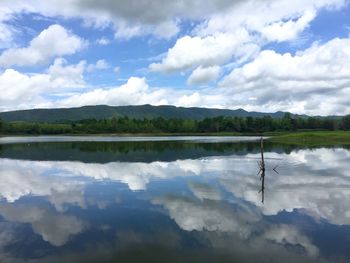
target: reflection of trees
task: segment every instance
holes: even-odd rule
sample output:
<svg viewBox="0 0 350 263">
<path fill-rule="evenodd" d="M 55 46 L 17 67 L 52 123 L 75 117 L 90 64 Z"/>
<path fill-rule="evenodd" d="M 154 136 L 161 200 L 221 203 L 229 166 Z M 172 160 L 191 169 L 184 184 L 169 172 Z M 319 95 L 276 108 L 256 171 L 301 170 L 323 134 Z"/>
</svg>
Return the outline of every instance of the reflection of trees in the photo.
<svg viewBox="0 0 350 263">
<path fill-rule="evenodd" d="M 36 160 L 53 160 L 57 161 L 70 160 L 105 163 L 115 161 L 142 161 L 146 162 L 161 161 L 172 161 L 180 159 L 193 159 L 203 157 L 219 155 L 232 155 L 230 154 L 243 155 L 259 151 L 259 146 L 256 142 L 210 143 L 183 141 L 164 141 L 152 142 L 65 142 L 33 143 L 11 144 L 2 145 L 1 157 L 6 158 Z M 268 148 L 272 150 L 276 146 L 269 145 Z"/>
<path fill-rule="evenodd" d="M 50 142 L 32 143 L 0 144 L 0 157 L 4 158 L 36 160 L 50 160 L 59 161 L 72 160 L 76 161 L 104 163 L 116 161 L 126 161 L 130 162 L 137 161 L 151 162 L 156 161 L 172 161 L 180 159 L 192 159 L 220 155 L 245 155 L 249 153 L 260 153 L 260 144 L 256 142 L 227 142 L 213 143 L 182 141 L 130 141 L 128 142 Z M 305 148 L 298 146 L 280 144 L 264 141 L 264 147 L 265 151 L 280 153 L 290 153 L 294 150 Z"/>
<path fill-rule="evenodd" d="M 137 161 L 151 162 L 156 161 L 172 161 L 180 159 L 193 159 L 210 156 L 221 155 L 245 155 L 249 153 L 260 153 L 260 144 L 257 142 L 228 142 L 212 143 L 181 141 L 157 141 L 139 142 L 135 141 L 133 142 L 50 142 L 6 144 L 0 144 L 0 157 L 4 158 L 36 160 L 69 161 L 76 161 L 106 163 L 116 161 L 126 161 L 130 162 Z M 264 141 L 264 147 L 265 151 L 288 154 L 295 150 L 306 148 L 298 146 L 280 144 Z M 343 146 L 349 148 L 350 146 Z"/>
</svg>

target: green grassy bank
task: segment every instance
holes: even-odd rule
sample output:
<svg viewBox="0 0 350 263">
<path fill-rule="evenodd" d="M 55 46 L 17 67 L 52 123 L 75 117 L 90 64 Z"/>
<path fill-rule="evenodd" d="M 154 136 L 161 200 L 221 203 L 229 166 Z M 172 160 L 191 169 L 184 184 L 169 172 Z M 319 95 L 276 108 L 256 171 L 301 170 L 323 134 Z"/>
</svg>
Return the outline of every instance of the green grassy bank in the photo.
<svg viewBox="0 0 350 263">
<path fill-rule="evenodd" d="M 344 145 L 350 145 L 350 131 L 312 131 L 308 132 L 300 132 L 281 134 L 276 134 L 269 139 L 269 141 L 280 143 L 308 146 L 323 145 L 335 145 L 339 144 Z"/>
</svg>

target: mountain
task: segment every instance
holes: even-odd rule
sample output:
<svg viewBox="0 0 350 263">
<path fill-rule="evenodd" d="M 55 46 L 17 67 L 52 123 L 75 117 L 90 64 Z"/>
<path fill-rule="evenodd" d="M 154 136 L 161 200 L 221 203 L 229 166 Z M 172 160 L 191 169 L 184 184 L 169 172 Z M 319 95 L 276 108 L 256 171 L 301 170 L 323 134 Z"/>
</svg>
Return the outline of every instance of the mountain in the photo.
<svg viewBox="0 0 350 263">
<path fill-rule="evenodd" d="M 282 112 L 269 113 L 253 112 L 248 112 L 242 109 L 231 110 L 227 109 L 218 109 L 206 108 L 190 107 L 190 108 L 170 106 L 166 105 L 160 106 L 154 106 L 146 104 L 148 105 L 126 106 L 109 106 L 105 105 L 87 106 L 72 108 L 37 109 L 23 110 L 4 112 L 0 112 L 0 119 L 7 121 L 49 122 L 74 121 L 85 119 L 89 119 L 93 118 L 98 119 L 127 116 L 130 118 L 153 118 L 162 117 L 167 119 L 171 118 L 192 119 L 200 120 L 208 117 L 210 118 L 219 116 L 232 117 L 257 117 L 270 116 L 274 118 L 281 118 L 286 113 Z"/>
</svg>

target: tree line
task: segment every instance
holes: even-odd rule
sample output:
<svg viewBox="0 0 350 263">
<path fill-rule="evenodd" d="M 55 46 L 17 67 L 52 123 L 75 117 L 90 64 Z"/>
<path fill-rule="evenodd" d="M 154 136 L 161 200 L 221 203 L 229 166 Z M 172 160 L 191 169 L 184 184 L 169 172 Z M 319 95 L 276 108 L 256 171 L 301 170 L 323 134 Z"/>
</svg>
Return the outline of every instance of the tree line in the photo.
<svg viewBox="0 0 350 263">
<path fill-rule="evenodd" d="M 350 114 L 341 118 L 299 117 L 295 117 L 288 113 L 283 118 L 277 119 L 266 116 L 261 118 L 247 117 L 224 117 L 206 118 L 202 120 L 182 119 L 173 118 L 173 119 L 156 118 L 150 119 L 136 119 L 125 117 L 102 119 L 88 119 L 77 121 L 69 121 L 58 123 L 43 123 L 21 122 L 6 122 L 0 119 L 0 132 L 3 134 L 87 134 L 110 133 L 201 133 L 224 132 L 251 133 L 256 133 L 286 131 L 311 130 L 350 130 Z"/>
</svg>

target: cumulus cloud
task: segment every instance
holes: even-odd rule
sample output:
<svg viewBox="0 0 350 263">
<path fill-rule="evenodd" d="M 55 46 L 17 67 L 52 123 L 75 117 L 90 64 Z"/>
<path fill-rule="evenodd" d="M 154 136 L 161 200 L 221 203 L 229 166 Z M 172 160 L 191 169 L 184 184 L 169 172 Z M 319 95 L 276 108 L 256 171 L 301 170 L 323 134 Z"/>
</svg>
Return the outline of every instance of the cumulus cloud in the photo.
<svg viewBox="0 0 350 263">
<path fill-rule="evenodd" d="M 104 69 L 110 65 L 104 60 L 100 60 L 93 64 L 87 65 L 86 61 L 81 61 L 77 64 L 70 65 L 63 59 L 59 58 L 49 67 L 46 73 L 22 73 L 13 69 L 7 69 L 0 74 L 0 91 L 2 95 L 0 98 L 0 110 L 23 109 L 37 107 L 66 107 L 101 104 L 120 105 L 152 104 L 157 105 L 171 104 L 169 100 L 174 101 L 174 93 L 184 94 L 180 91 L 178 92 L 174 90 L 162 88 L 153 88 L 148 85 L 145 78 L 133 77 L 129 78 L 126 83 L 119 86 L 115 86 L 102 88 L 89 88 L 84 79 L 84 72 L 90 72 L 93 70 Z M 52 96 L 58 98 L 55 100 L 47 99 L 47 96 Z M 115 68 L 117 73 L 120 68 Z"/>
<path fill-rule="evenodd" d="M 10 6 L 13 13 L 20 12 L 39 13 L 48 16 L 81 17 L 85 22 L 85 24 L 100 27 L 112 25 L 116 32 L 116 37 L 121 38 L 128 38 L 148 34 L 152 34 L 161 37 L 168 38 L 178 33 L 177 17 L 192 18 L 198 18 L 205 14 L 213 13 L 235 4 L 235 2 L 224 0 L 211 1 L 207 0 L 205 2 L 196 0 L 191 2 L 173 1 L 164 5 L 164 2 L 159 0 L 135 1 L 137 0 L 128 1 L 124 0 L 120 1 L 104 0 L 97 3 L 94 1 L 68 0 L 60 1 L 54 0 L 49 3 L 36 1 L 16 2 L 4 0 L 1 5 L 5 8 Z"/>
<path fill-rule="evenodd" d="M 78 106 L 83 105 L 94 105 L 98 104 L 121 105 L 144 104 L 148 103 L 157 105 L 162 104 L 166 104 L 168 103 L 163 95 L 166 93 L 162 90 L 158 90 L 152 91 L 146 82 L 144 78 L 130 77 L 126 83 L 120 86 L 102 89 L 102 88 L 95 89 L 81 94 L 74 95 L 58 103 L 63 106 L 70 106 L 74 105 Z"/>
<path fill-rule="evenodd" d="M 298 52 L 294 55 L 288 53 L 280 54 L 272 50 L 263 50 L 253 61 L 233 70 L 230 74 L 223 79 L 221 86 L 228 88 L 232 94 L 235 94 L 236 100 L 246 105 L 251 104 L 250 109 L 261 109 L 260 105 L 277 110 L 285 110 L 292 109 L 294 113 L 327 114 L 337 113 L 339 114 L 350 113 L 349 105 L 342 98 L 350 96 L 350 72 L 347 66 L 350 62 L 349 38 L 340 39 L 336 38 L 321 45 L 316 43 L 306 50 Z M 253 94 L 256 100 L 252 101 L 248 100 Z M 284 102 L 285 107 L 281 106 Z"/>
<path fill-rule="evenodd" d="M 194 92 L 193 94 L 187 95 L 183 95 L 178 99 L 177 104 L 177 105 L 185 107 L 187 107 L 203 105 L 202 102 L 202 96 L 198 93 L 200 92 Z"/>
<path fill-rule="evenodd" d="M 154 23 L 167 21 L 171 17 L 183 14 L 184 16 L 197 17 L 202 14 L 206 14 L 222 10 L 227 7 L 235 5 L 237 1 L 218 0 L 212 1 L 208 0 L 202 1 L 196 0 L 189 2 L 185 2 L 176 0 L 166 5 L 160 0 L 147 0 L 142 2 L 135 0 L 128 1 L 124 0 L 120 1 L 104 0 L 97 3 L 93 1 L 88 1 L 78 0 L 76 1 L 71 1 L 73 6 L 75 6 L 83 10 L 93 10 L 99 12 L 103 12 L 115 17 L 120 17 L 128 21 L 137 21 L 150 24 Z"/>
<path fill-rule="evenodd" d="M 296 39 L 299 34 L 304 31 L 311 21 L 315 18 L 316 14 L 314 10 L 308 10 L 296 20 L 291 19 L 285 22 L 279 21 L 280 22 L 275 22 L 266 26 L 261 30 L 262 36 L 266 38 L 269 41 L 275 41 L 279 42 L 284 41 Z"/>
<path fill-rule="evenodd" d="M 237 64 L 242 63 L 256 54 L 260 47 L 269 42 L 274 41 L 287 41 L 296 39 L 308 26 L 311 21 L 315 18 L 317 11 L 322 8 L 337 7 L 341 6 L 345 2 L 340 0 L 320 1 L 311 0 L 309 1 L 271 1 L 247 1 L 238 4 L 234 3 L 218 13 L 214 12 L 209 14 L 192 32 L 193 36 L 188 35 L 178 39 L 174 46 L 168 50 L 166 57 L 160 62 L 151 64 L 150 69 L 154 71 L 167 72 L 181 71 L 194 68 L 200 66 L 204 67 L 216 65 L 220 65 L 228 61 L 233 61 Z"/>
<path fill-rule="evenodd" d="M 13 46 L 13 42 L 19 30 L 14 26 L 7 22 L 11 20 L 14 18 L 11 8 L 10 10 L 7 6 L 1 6 L 1 2 L 0 5 L 0 49 L 4 48 L 8 48 L 12 46 Z"/>
<path fill-rule="evenodd" d="M 103 46 L 110 44 L 110 40 L 108 38 L 104 37 L 98 39 L 97 38 L 96 43 Z"/>
<path fill-rule="evenodd" d="M 59 88 L 68 87 L 83 87 L 85 84 L 83 75 L 85 70 L 86 65 L 86 61 L 80 61 L 78 64 L 68 65 L 66 60 L 59 58 L 60 59 L 55 59 L 54 63 L 50 66 L 48 70 L 48 74 L 50 77 L 51 86 Z M 99 63 L 97 63 L 95 67 L 98 68 Z M 101 66 L 105 65 L 103 62 Z"/>
<path fill-rule="evenodd" d="M 161 62 L 151 64 L 150 69 L 154 71 L 166 72 L 170 73 L 171 72 L 181 71 L 191 69 L 198 66 L 206 67 L 220 65 L 230 60 L 233 56 L 237 59 L 241 59 L 245 57 L 250 56 L 259 49 L 256 45 L 247 43 L 250 41 L 248 33 L 244 30 L 241 30 L 234 35 L 232 34 L 220 34 L 204 37 L 194 36 L 196 37 L 185 36 L 177 40 L 174 46 L 168 50 L 167 55 L 163 58 Z"/>
<path fill-rule="evenodd" d="M 13 109 L 19 109 L 35 107 L 42 105 L 52 106 L 52 102 L 44 98 L 46 96 L 64 92 L 70 89 L 83 88 L 85 85 L 83 74 L 86 68 L 86 62 L 82 61 L 74 65 L 70 65 L 63 59 L 60 58 L 55 60 L 53 64 L 48 69 L 46 73 L 22 73 L 13 69 L 7 69 L 0 74 L 0 91 L 2 95 L 0 98 L 0 109 L 4 110 Z"/>
<path fill-rule="evenodd" d="M 201 94 L 199 92 L 190 90 L 177 90 L 172 88 L 150 87 L 145 78 L 131 77 L 125 83 L 118 86 L 113 86 L 101 88 L 88 87 L 84 79 L 84 72 L 88 72 L 88 69 L 93 70 L 107 66 L 103 63 L 98 63 L 101 65 L 91 64 L 87 65 L 86 61 L 82 61 L 77 64 L 69 65 L 64 59 L 56 59 L 53 64 L 49 68 L 46 73 L 22 73 L 13 69 L 6 69 L 0 76 L 0 90 L 2 95 L 0 99 L 1 104 L 0 109 L 5 110 L 24 109 L 38 107 L 44 108 L 51 107 L 70 107 L 88 105 L 104 104 L 115 105 L 133 105 L 146 104 L 161 105 L 170 104 L 180 106 L 195 106 L 222 107 L 225 102 L 225 98 L 222 94 L 217 94 L 215 89 L 211 89 L 203 90 Z M 117 67 L 113 70 L 118 73 L 120 67 Z M 57 99 L 47 99 L 48 95 Z"/>
<path fill-rule="evenodd" d="M 97 29 L 108 28 L 113 30 L 117 38 L 129 39 L 133 37 L 152 35 L 168 39 L 174 36 L 180 36 L 165 54 L 149 65 L 152 72 L 188 74 L 187 85 L 203 85 L 216 80 L 229 69 L 235 68 L 221 83 L 224 89 L 214 87 L 203 90 L 179 90 L 151 87 L 146 83 L 147 89 L 125 91 L 124 85 L 107 87 L 91 87 L 90 91 L 53 101 L 46 98 L 52 95 L 48 90 L 53 85 L 42 82 L 37 78 L 47 78 L 46 74 L 26 74 L 7 68 L 13 66 L 28 66 L 48 63 L 55 58 L 74 54 L 86 46 L 86 41 L 59 25 L 52 25 L 44 30 L 25 47 L 8 48 L 0 56 L 0 66 L 7 69 L 2 75 L 12 74 L 15 78 L 12 82 L 8 79 L 6 95 L 13 95 L 19 90 L 27 92 L 15 100 L 1 104 L 3 109 L 83 105 L 78 98 L 89 103 L 120 105 L 145 103 L 160 104 L 171 104 L 181 106 L 199 106 L 225 108 L 244 108 L 248 110 L 270 112 L 279 110 L 310 114 L 349 114 L 350 110 L 348 105 L 349 89 L 348 80 L 337 71 L 338 66 L 344 74 L 348 74 L 342 65 L 347 62 L 348 54 L 345 39 L 335 39 L 326 44 L 320 44 L 294 55 L 280 54 L 275 51 L 261 50 L 270 42 L 294 41 L 305 32 L 318 13 L 324 9 L 341 8 L 347 3 L 343 0 L 300 0 L 232 1 L 224 0 L 186 1 L 176 0 L 166 4 L 159 0 L 135 1 L 111 1 L 53 0 L 49 3 L 42 1 L 14 1 L 4 0 L 0 4 L 0 43 L 6 39 L 13 40 L 14 29 L 9 21 L 18 14 L 26 13 L 39 14 L 49 17 L 72 18 L 81 18 L 86 26 Z M 102 59 L 95 64 L 85 65 L 86 71 L 91 72 L 97 69 L 107 69 L 106 61 Z M 107 45 L 111 41 L 106 36 L 95 40 L 98 45 Z M 291 76 L 276 77 L 282 70 L 289 71 L 289 62 L 292 70 Z M 260 73 L 256 72 L 256 80 L 249 76 L 253 67 L 260 67 Z M 334 52 L 338 47 L 343 56 L 343 62 Z M 337 56 L 335 60 L 325 58 L 327 52 Z M 83 87 L 83 78 L 76 82 L 76 86 Z M 47 87 L 45 97 L 39 94 Z M 325 66 L 329 61 L 333 62 L 333 67 Z M 320 75 L 327 72 L 322 79 L 314 75 Z M 318 63 L 316 56 L 325 59 Z M 304 80 L 300 79 L 300 73 L 304 73 Z M 19 88 L 14 86 L 20 78 Z M 184 28 L 188 21 L 192 26 Z M 307 52 L 314 53 L 314 58 Z"/>
<path fill-rule="evenodd" d="M 189 77 L 187 81 L 187 84 L 191 85 L 198 84 L 204 84 L 217 79 L 219 77 L 220 71 L 220 67 L 218 66 L 214 66 L 203 68 L 200 66 L 194 70 Z"/>
<path fill-rule="evenodd" d="M 155 30 L 154 31 L 156 35 L 165 38 L 169 38 L 174 36 L 179 33 L 180 30 L 179 27 L 175 21 L 166 21 L 156 26 Z"/>
<path fill-rule="evenodd" d="M 29 76 L 12 69 L 6 69 L 0 76 L 0 88 L 2 96 L 0 97 L 1 105 L 2 109 L 28 107 L 33 106 L 38 103 L 44 100 L 36 96 L 38 93 L 43 90 L 43 86 L 49 82 L 49 77 L 43 74 L 38 74 L 33 76 Z"/>
<path fill-rule="evenodd" d="M 66 0 L 62 1 L 54 0 L 49 3 L 34 1 L 23 2 L 3 1 L 3 7 L 10 6 L 13 11 L 37 12 L 47 16 L 54 16 L 61 15 L 67 17 L 81 17 L 89 24 L 97 26 L 105 26 L 111 24 L 119 31 L 129 32 L 128 35 L 151 34 L 159 34 L 168 37 L 171 31 L 173 35 L 177 33 L 176 25 L 176 19 L 193 20 L 205 20 L 200 27 L 202 32 L 210 33 L 218 30 L 226 30 L 233 27 L 241 26 L 245 26 L 252 31 L 258 31 L 263 27 L 279 21 L 294 19 L 302 16 L 304 10 L 308 10 L 341 6 L 345 0 L 324 0 L 290 1 L 286 0 L 280 1 L 276 0 L 260 1 L 247 1 L 237 0 L 233 1 L 223 0 L 217 0 L 213 1 L 209 0 L 201 1 L 197 0 L 187 1 L 176 0 L 164 5 L 163 1 L 159 0 L 147 0 L 142 2 L 134 0 L 129 1 L 125 0 L 118 1 L 104 0 L 98 2 L 81 0 Z M 143 30 L 151 26 L 155 28 L 161 25 L 168 31 L 160 30 Z M 270 15 L 266 16 L 267 11 Z M 59 4 L 60 8 L 56 8 Z M 136 28 L 144 28 L 140 30 Z"/>
<path fill-rule="evenodd" d="M 1 19 L 0 21 L 0 48 L 7 48 L 11 46 L 13 42 L 14 36 L 14 35 L 16 32 L 16 31 L 13 27 L 8 25 L 5 23 L 1 22 Z"/>
<path fill-rule="evenodd" d="M 91 72 L 97 70 L 101 70 L 108 69 L 110 66 L 106 60 L 102 59 L 99 60 L 95 62 L 97 63 L 93 64 L 90 64 L 88 65 L 86 70 L 89 72 Z"/>
<path fill-rule="evenodd" d="M 20 48 L 11 48 L 4 51 L 0 56 L 0 66 L 5 67 L 9 67 L 14 65 L 23 66 L 35 65 L 48 63 L 53 58 L 56 56 L 70 55 L 82 49 L 87 44 L 84 40 L 68 31 L 62 26 L 55 24 L 42 31 L 38 36 L 32 39 L 28 47 Z"/>
<path fill-rule="evenodd" d="M 295 37 L 306 28 L 315 16 L 315 12 L 322 9 L 328 8 L 339 8 L 345 4 L 345 0 L 309 0 L 305 1 L 301 0 L 292 1 L 284 0 L 280 1 L 276 0 L 269 0 L 265 1 L 245 1 L 237 5 L 227 9 L 219 13 L 213 13 L 203 22 L 197 26 L 196 33 L 200 35 L 211 35 L 220 32 L 228 33 L 236 31 L 239 28 L 244 28 L 250 32 L 254 32 L 259 39 L 264 34 L 263 32 L 272 28 L 284 28 L 292 30 L 293 34 L 289 35 Z M 273 38 L 270 40 L 277 40 L 278 37 L 274 34 L 272 34 Z M 290 38 L 283 37 L 278 40 L 290 40 Z M 284 31 L 282 35 L 286 34 Z"/>
</svg>

